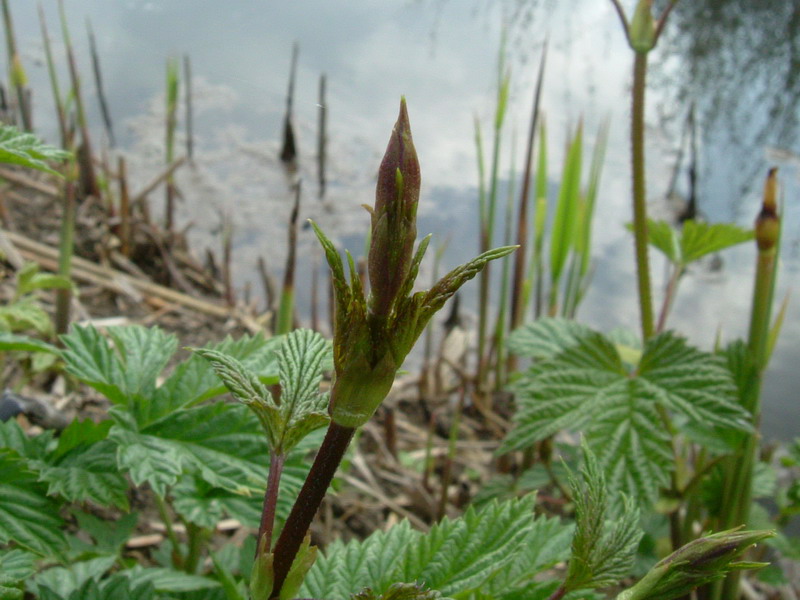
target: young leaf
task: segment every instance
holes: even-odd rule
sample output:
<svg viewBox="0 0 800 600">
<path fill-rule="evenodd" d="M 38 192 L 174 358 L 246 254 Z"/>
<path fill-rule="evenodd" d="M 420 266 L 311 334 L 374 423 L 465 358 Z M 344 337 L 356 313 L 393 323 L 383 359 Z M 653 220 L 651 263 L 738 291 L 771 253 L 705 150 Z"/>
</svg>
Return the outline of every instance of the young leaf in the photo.
<svg viewBox="0 0 800 600">
<path fill-rule="evenodd" d="M 576 528 L 572 543 L 572 553 L 564 586 L 569 591 L 604 587 L 615 584 L 630 574 L 642 532 L 638 527 L 639 512 L 627 498 L 624 503 L 624 509 L 618 520 L 613 523 L 607 521 L 609 506 L 605 479 L 595 456 L 584 442 L 582 446 L 583 458 L 580 481 L 570 476 L 570 484 L 576 507 Z"/>
<path fill-rule="evenodd" d="M 68 152 L 45 144 L 32 134 L 22 132 L 10 125 L 1 124 L 0 129 L 0 163 L 19 165 L 61 176 L 58 172 L 52 169 L 45 161 L 63 161 L 71 156 Z"/>
<path fill-rule="evenodd" d="M 179 365 L 172 374 L 156 392 L 149 417 L 154 421 L 180 408 L 193 406 L 201 402 L 223 394 L 229 390 L 221 383 L 212 366 L 207 360 L 193 352 L 190 358 Z M 207 345 L 204 349 L 216 351 L 236 360 L 253 373 L 258 376 L 262 383 L 268 379 L 272 382 L 277 382 L 277 366 L 275 352 L 282 338 L 265 338 L 260 334 L 256 336 L 244 336 L 235 340 L 229 337 L 219 343 Z"/>
<path fill-rule="evenodd" d="M 30 471 L 25 461 L 15 451 L 5 448 L 0 448 L 0 543 L 12 543 L 43 556 L 58 556 L 67 545 L 62 530 L 63 522 L 58 516 L 58 505 L 45 495 L 43 487 L 37 483 L 35 473 Z"/>
<path fill-rule="evenodd" d="M 262 424 L 273 452 L 285 454 L 310 432 L 327 424 L 329 417 L 325 411 L 328 401 L 327 395 L 320 392 L 319 388 L 322 377 L 322 365 L 330 353 L 329 344 L 316 332 L 300 329 L 287 334 L 277 353 L 281 394 L 280 403 L 276 403 L 269 392 L 253 373 L 233 358 L 217 351 L 205 349 L 195 349 L 195 352 L 210 362 L 218 375 L 232 394 L 255 412 Z"/>
<path fill-rule="evenodd" d="M 29 296 L 20 299 L 4 306 L 0 307 L 0 329 L 4 329 L 8 331 L 18 331 L 33 330 L 45 336 L 51 336 L 53 328 L 49 314 L 42 307 L 35 298 Z"/>
<path fill-rule="evenodd" d="M 104 395 L 113 403 L 125 406 L 135 415 L 140 423 L 150 422 L 153 404 L 151 400 L 156 388 L 156 379 L 174 352 L 177 344 L 175 336 L 164 332 L 158 328 L 146 328 L 141 326 L 109 327 L 109 335 L 114 343 L 112 348 L 107 340 L 92 326 L 84 327 L 77 326 L 61 338 L 66 348 L 63 355 L 68 371 Z"/>
<path fill-rule="evenodd" d="M 714 253 L 744 242 L 753 239 L 753 231 L 744 229 L 734 224 L 726 223 L 717 223 L 711 224 L 699 221 L 689 220 L 684 223 L 681 232 L 677 231 L 671 224 L 665 221 L 656 221 L 648 219 L 649 243 L 666 255 L 669 260 L 675 265 L 683 268 L 709 254 Z"/>
<path fill-rule="evenodd" d="M 48 289 L 73 289 L 74 285 L 69 278 L 51 273 L 40 273 L 38 263 L 27 263 L 17 272 L 17 286 L 16 293 L 17 297 L 39 290 Z"/>
<path fill-rule="evenodd" d="M 669 445 L 670 438 L 662 426 L 658 407 L 675 412 L 704 427 L 719 426 L 744 431 L 749 429 L 747 415 L 736 402 L 731 377 L 718 358 L 691 347 L 681 338 L 667 332 L 648 340 L 636 371 L 629 372 L 613 343 L 601 334 L 593 333 L 582 336 L 578 344 L 532 366 L 512 387 L 519 399 L 518 410 L 514 417 L 515 426 L 502 445 L 501 451 L 522 449 L 563 429 L 585 429 L 588 442 L 598 456 L 611 490 L 615 493 L 621 491 L 640 502 L 652 502 L 674 466 Z"/>
</svg>

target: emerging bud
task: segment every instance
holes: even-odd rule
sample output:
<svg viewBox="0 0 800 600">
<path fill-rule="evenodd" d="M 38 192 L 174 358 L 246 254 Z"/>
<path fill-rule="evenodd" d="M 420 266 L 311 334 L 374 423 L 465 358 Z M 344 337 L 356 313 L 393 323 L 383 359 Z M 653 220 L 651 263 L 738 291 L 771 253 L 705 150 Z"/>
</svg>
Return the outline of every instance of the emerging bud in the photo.
<svg viewBox="0 0 800 600">
<path fill-rule="evenodd" d="M 656 24 L 652 12 L 652 0 L 639 0 L 629 26 L 628 32 L 629 44 L 634 51 L 641 54 L 646 54 L 656 46 Z"/>
<path fill-rule="evenodd" d="M 419 164 L 412 138 L 405 99 L 400 103 L 400 111 L 378 173 L 375 205 L 371 212 L 371 243 L 368 259 L 368 266 L 371 291 L 370 312 L 385 318 L 389 316 L 409 271 L 416 235 L 416 215 L 421 181 Z"/>
<path fill-rule="evenodd" d="M 411 135 L 406 105 L 403 98 L 399 115 L 379 171 L 375 207 L 371 209 L 372 233 L 369 255 L 370 299 L 367 303 L 352 257 L 348 254 L 350 281 L 346 278 L 341 256 L 326 235 L 312 222 L 312 226 L 323 248 L 332 273 L 336 308 L 333 342 L 335 375 L 329 410 L 333 422 L 340 427 L 355 429 L 366 423 L 389 392 L 397 371 L 433 315 L 467 281 L 471 279 L 491 261 L 512 253 L 517 246 L 496 248 L 451 271 L 428 291 L 411 293 L 430 237 L 423 238 L 415 251 L 416 214 L 420 188 L 420 170 Z"/>
<path fill-rule="evenodd" d="M 769 172 L 765 184 L 764 189 L 762 209 L 756 219 L 755 226 L 755 235 L 759 251 L 762 252 L 774 251 L 777 242 L 780 235 L 780 219 L 777 213 L 777 168 L 773 167 Z"/>
<path fill-rule="evenodd" d="M 735 562 L 749 547 L 766 538 L 774 536 L 774 531 L 748 531 L 737 528 L 709 535 L 695 540 L 680 548 L 654 566 L 651 571 L 634 586 L 618 596 L 618 600 L 634 600 L 648 598 L 668 599 L 683 596 L 695 588 L 722 577 L 729 571 L 760 568 L 766 563 L 742 562 Z"/>
</svg>

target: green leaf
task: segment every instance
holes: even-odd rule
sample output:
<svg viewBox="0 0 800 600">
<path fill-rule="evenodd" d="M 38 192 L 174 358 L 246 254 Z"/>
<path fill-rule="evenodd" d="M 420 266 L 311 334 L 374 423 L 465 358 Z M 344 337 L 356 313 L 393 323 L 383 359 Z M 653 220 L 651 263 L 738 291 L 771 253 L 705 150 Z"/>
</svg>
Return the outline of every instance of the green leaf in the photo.
<svg viewBox="0 0 800 600">
<path fill-rule="evenodd" d="M 0 328 L 9 331 L 19 331 L 32 330 L 44 336 L 48 337 L 52 334 L 53 326 L 49 315 L 41 306 L 35 298 L 31 297 L 26 297 L 0 307 Z"/>
<path fill-rule="evenodd" d="M 311 330 L 301 329 L 292 332 L 286 336 L 278 352 L 279 377 L 281 385 L 281 401 L 279 406 L 284 424 L 283 436 L 280 445 L 284 452 L 292 448 L 310 432 L 326 425 L 330 419 L 327 414 L 328 394 L 320 392 L 323 363 L 328 360 L 332 351 L 329 343 L 319 334 Z"/>
<path fill-rule="evenodd" d="M 242 494 L 261 493 L 266 479 L 266 467 L 264 458 L 267 454 L 267 447 L 256 421 L 243 406 L 219 403 L 178 411 L 137 432 L 121 420 L 111 430 L 109 438 L 118 444 L 118 463 L 121 469 L 127 470 L 136 485 L 148 482 L 156 493 L 163 496 L 167 487 L 173 486 L 183 472 L 196 472 L 211 485 Z"/>
<path fill-rule="evenodd" d="M 70 157 L 69 153 L 61 149 L 45 144 L 33 134 L 21 132 L 14 126 L 2 124 L 0 128 L 0 163 L 19 165 L 61 176 L 58 172 L 49 167 L 46 161 L 63 161 Z"/>
<path fill-rule="evenodd" d="M 292 332 L 285 336 L 278 352 L 278 366 L 281 389 L 280 404 L 276 403 L 269 392 L 261 383 L 256 375 L 234 358 L 218 351 L 206 349 L 194 349 L 196 353 L 209 361 L 230 392 L 239 400 L 254 411 L 266 432 L 272 451 L 282 455 L 290 450 L 310 432 L 327 424 L 330 420 L 326 411 L 328 396 L 319 391 L 322 375 L 322 364 L 330 355 L 330 345 L 316 332 L 301 329 Z"/>
<path fill-rule="evenodd" d="M 48 460 L 53 461 L 59 459 L 72 450 L 81 446 L 87 446 L 107 439 L 108 433 L 113 423 L 111 420 L 106 420 L 96 423 L 89 418 L 83 419 L 76 419 L 69 424 L 61 433 L 58 438 L 58 443 L 56 448 L 48 458 Z"/>
<path fill-rule="evenodd" d="M 615 494 L 620 491 L 642 503 L 655 501 L 660 486 L 665 485 L 674 466 L 670 446 L 670 437 L 663 426 L 659 410 L 668 410 L 699 426 L 732 428 L 742 431 L 748 431 L 747 414 L 738 406 L 730 374 L 718 358 L 691 347 L 681 338 L 669 332 L 653 337 L 645 347 L 637 369 L 629 373 L 614 344 L 599 333 L 590 333 L 582 336 L 579 343 L 546 360 L 538 361 L 511 386 L 518 398 L 518 409 L 514 416 L 515 428 L 507 435 L 500 452 L 522 449 L 563 429 L 585 430 L 590 447 L 596 452 L 610 487 Z"/>
<path fill-rule="evenodd" d="M 516 355 L 536 359 L 549 359 L 563 351 L 578 344 L 583 336 L 592 331 L 588 327 L 571 319 L 559 318 L 540 318 L 533 322 L 520 327 L 511 334 L 508 341 L 509 350 Z"/>
<path fill-rule="evenodd" d="M 584 441 L 582 445 L 583 463 L 581 470 L 581 481 L 574 477 L 569 478 L 576 509 L 576 524 L 568 570 L 564 585 L 568 591 L 605 587 L 616 584 L 631 572 L 642 532 L 638 527 L 639 511 L 625 498 L 623 511 L 616 523 L 607 522 L 609 507 L 605 479 L 596 458 Z"/>
<path fill-rule="evenodd" d="M 25 462 L 15 451 L 5 448 L 0 448 L 0 543 L 12 543 L 43 556 L 56 556 L 66 547 L 66 541 L 61 530 L 63 523 L 58 516 L 58 505 L 47 497 L 42 486 L 35 481 L 37 475 L 29 469 Z"/>
<path fill-rule="evenodd" d="M 38 290 L 47 289 L 74 289 L 73 284 L 69 278 L 51 273 L 43 273 L 39 272 L 39 264 L 31 262 L 24 264 L 17 274 L 17 284 L 16 295 L 21 296 Z"/>
<path fill-rule="evenodd" d="M 167 415 L 180 408 L 193 406 L 203 401 L 227 393 L 227 388 L 220 381 L 209 362 L 194 352 L 188 359 L 180 364 L 173 373 L 157 391 L 151 409 L 150 418 L 154 421 Z M 277 382 L 277 366 L 275 352 L 282 338 L 265 339 L 261 334 L 254 336 L 244 336 L 235 340 L 229 337 L 221 342 L 207 345 L 204 349 L 216 351 L 239 361 L 243 366 L 258 376 L 262 383 L 269 379 L 271 383 Z"/>
<path fill-rule="evenodd" d="M 42 572 L 34 577 L 33 582 L 37 589 L 45 587 L 57 592 L 63 598 L 69 598 L 75 590 L 81 589 L 90 578 L 96 581 L 112 568 L 117 560 L 117 556 L 105 556 L 70 564 L 68 567 L 53 567 Z"/>
<path fill-rule="evenodd" d="M 578 221 L 578 201 L 580 194 L 580 187 L 582 152 L 582 124 L 570 143 L 563 169 L 562 177 L 558 200 L 552 226 L 550 260 L 550 269 L 552 284 L 555 288 L 559 280 L 570 249 L 574 244 Z"/>
<path fill-rule="evenodd" d="M 385 594 L 377 595 L 370 589 L 366 589 L 352 596 L 352 600 L 436 600 L 442 596 L 439 593 L 434 591 L 424 589 L 423 587 L 413 583 L 396 583 L 391 586 Z"/>
<path fill-rule="evenodd" d="M 470 507 L 462 518 L 453 520 L 445 519 L 425 534 L 415 531 L 404 521 L 385 532 L 376 532 L 363 541 L 335 542 L 319 557 L 309 573 L 301 590 L 301 597 L 343 599 L 368 587 L 377 594 L 386 593 L 396 582 L 415 582 L 429 589 L 439 591 L 447 597 L 469 597 L 471 592 L 490 586 L 500 588 L 528 584 L 539 571 L 566 557 L 569 542 L 568 527 L 533 515 L 534 497 L 530 495 L 522 499 L 501 503 L 492 503 L 479 512 Z M 561 547 L 547 546 L 555 539 L 560 541 Z"/>
<path fill-rule="evenodd" d="M 147 568 L 137 565 L 135 567 L 121 572 L 121 574 L 140 584 L 145 582 L 150 583 L 157 592 L 190 592 L 200 590 L 207 590 L 219 587 L 219 582 L 209 578 L 167 568 Z"/>
<path fill-rule="evenodd" d="M 118 357 L 112 351 L 105 338 L 92 326 L 85 327 L 76 326 L 68 333 L 60 337 L 65 347 L 63 355 L 66 365 L 67 371 L 102 394 L 113 403 L 125 405 L 129 402 L 123 388 L 122 366 Z"/>
<path fill-rule="evenodd" d="M 15 334 L 5 331 L 0 331 L 0 351 L 13 351 L 36 352 L 48 353 L 57 355 L 61 353 L 56 347 L 46 342 L 26 336 Z"/>
<path fill-rule="evenodd" d="M 175 336 L 164 332 L 157 327 L 147 328 L 140 326 L 108 327 L 109 336 L 113 342 L 113 347 L 93 326 L 83 327 L 77 326 L 61 338 L 66 348 L 63 355 L 68 371 L 103 394 L 113 403 L 125 406 L 136 416 L 139 422 L 147 422 L 153 409 L 151 400 L 156 388 L 156 379 L 174 352 L 177 344 Z"/>
<path fill-rule="evenodd" d="M 684 222 L 681 232 L 677 231 L 670 223 L 663 221 L 655 221 L 648 219 L 649 243 L 664 253 L 671 262 L 677 266 L 684 267 L 711 253 L 717 252 L 749 240 L 753 239 L 753 231 L 744 229 L 734 224 L 724 223 L 711 224 L 699 221 L 689 220 Z"/>
<path fill-rule="evenodd" d="M 42 465 L 39 480 L 49 484 L 48 495 L 60 495 L 71 502 L 91 501 L 101 506 L 115 506 L 123 510 L 128 511 L 128 482 L 118 469 L 116 457 L 116 446 L 109 441 L 103 441 L 88 445 L 82 445 L 69 451 L 53 465 Z"/>
<path fill-rule="evenodd" d="M 95 552 L 118 555 L 122 552 L 127 541 L 132 537 L 138 521 L 138 515 L 134 513 L 122 515 L 111 521 L 99 518 L 91 514 L 78 511 L 72 511 L 79 524 L 80 530 L 90 535 L 93 539 L 92 548 Z"/>
<path fill-rule="evenodd" d="M 0 573 L 12 580 L 21 580 L 26 579 L 36 572 L 36 568 L 35 564 L 38 557 L 34 553 L 16 549 L 14 550 L 4 551 L 0 552 Z"/>
</svg>

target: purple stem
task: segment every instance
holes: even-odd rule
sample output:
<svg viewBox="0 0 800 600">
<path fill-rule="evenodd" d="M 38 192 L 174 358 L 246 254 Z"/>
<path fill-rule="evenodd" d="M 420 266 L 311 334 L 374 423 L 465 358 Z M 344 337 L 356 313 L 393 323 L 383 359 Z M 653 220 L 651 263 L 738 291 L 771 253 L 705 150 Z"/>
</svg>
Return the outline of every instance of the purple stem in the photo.
<svg viewBox="0 0 800 600">
<path fill-rule="evenodd" d="M 331 421 L 324 439 L 315 460 L 275 546 L 273 567 L 274 583 L 271 598 L 277 599 L 294 560 L 313 519 L 326 493 L 328 487 L 340 463 L 355 432 L 354 428 L 343 427 Z"/>
</svg>

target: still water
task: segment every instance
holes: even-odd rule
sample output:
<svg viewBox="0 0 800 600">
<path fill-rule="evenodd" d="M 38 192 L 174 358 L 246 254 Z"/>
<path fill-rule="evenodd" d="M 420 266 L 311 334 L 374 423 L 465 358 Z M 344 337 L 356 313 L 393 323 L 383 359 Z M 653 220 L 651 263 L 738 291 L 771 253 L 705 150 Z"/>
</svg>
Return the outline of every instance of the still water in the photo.
<svg viewBox="0 0 800 600">
<path fill-rule="evenodd" d="M 422 0 L 411 2 L 376 0 L 271 2 L 266 0 L 65 0 L 96 135 L 102 136 L 85 31 L 86 19 L 91 19 L 102 63 L 104 83 L 119 146 L 128 154 L 131 174 L 142 186 L 163 168 L 164 65 L 168 56 L 191 56 L 194 86 L 196 167 L 181 170 L 177 181 L 184 195 L 180 222 L 191 223 L 195 246 L 219 249 L 218 223 L 227 214 L 234 225 L 237 282 L 258 281 L 254 265 L 259 255 L 278 273 L 284 261 L 286 228 L 292 197 L 277 158 L 293 42 L 300 48 L 294 106 L 303 190 L 302 218 L 313 218 L 358 256 L 369 219 L 359 205 L 372 202 L 375 171 L 396 115 L 399 97 L 405 94 L 424 176 L 419 233 L 435 233 L 433 246 L 448 241 L 442 268 L 450 268 L 477 252 L 477 171 L 474 140 L 474 118 L 481 120 L 486 139 L 490 134 L 501 32 L 505 31 L 512 85 L 501 173 L 521 166 L 537 64 L 546 36 L 550 48 L 542 104 L 550 135 L 550 178 L 557 183 L 567 134 L 582 118 L 590 147 L 601 123 L 610 118 L 610 139 L 598 201 L 594 235 L 595 272 L 591 290 L 579 312 L 580 319 L 600 329 L 638 326 L 632 246 L 623 224 L 631 218 L 627 131 L 631 57 L 610 2 L 588 0 L 567 3 L 550 0 Z M 710 221 L 733 221 L 748 227 L 757 211 L 761 182 L 769 165 L 780 166 L 785 210 L 782 265 L 776 298 L 782 301 L 800 271 L 800 243 L 798 99 L 800 95 L 800 12 L 795 1 L 704 0 L 680 4 L 652 61 L 648 110 L 648 191 L 653 216 L 670 217 L 676 209 L 664 201 L 677 162 L 688 106 L 695 101 L 698 115 L 698 192 L 700 212 Z M 719 333 L 724 341 L 746 334 L 755 251 L 748 245 L 724 253 L 720 269 L 700 264 L 683 279 L 670 324 L 706 348 Z M 767 436 L 786 440 L 800 434 L 800 299 L 790 304 L 765 385 L 764 429 Z M 38 130 L 54 141 L 55 123 L 34 2 L 11 0 L 19 44 L 34 92 L 34 117 Z M 315 166 L 319 76 L 327 77 L 329 183 L 323 200 L 319 200 Z M 303 265 L 298 280 L 304 282 L 319 255 L 310 231 L 300 233 Z M 57 55 L 63 58 L 55 1 L 44 6 Z M 686 158 L 678 171 L 676 191 L 686 194 Z M 654 282 L 659 283 L 665 266 L 654 256 Z"/>
</svg>

